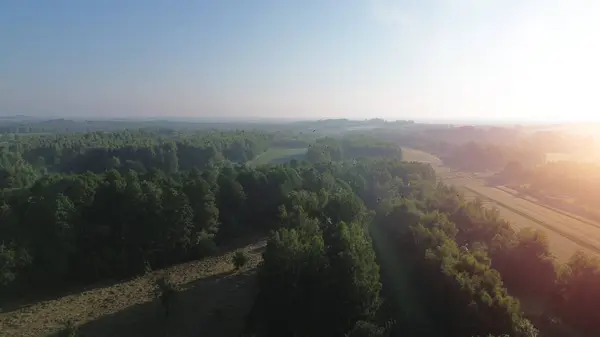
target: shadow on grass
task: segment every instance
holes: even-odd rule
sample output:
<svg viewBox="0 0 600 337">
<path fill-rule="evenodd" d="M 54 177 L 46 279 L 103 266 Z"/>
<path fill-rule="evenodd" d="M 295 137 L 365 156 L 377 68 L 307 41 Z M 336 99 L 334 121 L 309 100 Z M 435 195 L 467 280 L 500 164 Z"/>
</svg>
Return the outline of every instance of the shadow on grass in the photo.
<svg viewBox="0 0 600 337">
<path fill-rule="evenodd" d="M 8 313 L 34 305 L 37 303 L 42 302 L 56 300 L 68 296 L 105 287 L 110 287 L 115 285 L 135 278 L 136 276 L 128 278 L 104 280 L 90 285 L 72 285 L 65 289 L 41 290 L 29 289 L 15 289 L 0 297 L 0 313 Z"/>
<path fill-rule="evenodd" d="M 138 274 L 130 277 L 118 279 L 112 279 L 101 281 L 87 285 L 74 285 L 70 286 L 66 289 L 58 289 L 43 291 L 36 291 L 32 289 L 25 289 L 18 291 L 12 291 L 5 294 L 0 294 L 0 313 L 9 313 L 24 308 L 26 308 L 39 302 L 56 300 L 63 297 L 101 288 L 113 286 L 117 284 L 129 281 L 139 276 Z M 253 243 L 259 242 L 267 235 L 262 233 L 260 235 L 256 235 L 237 238 L 231 240 L 226 244 L 220 246 L 213 252 L 204 256 L 201 260 L 206 258 L 222 256 L 228 253 Z M 187 263 L 185 261 L 180 263 Z"/>
<path fill-rule="evenodd" d="M 254 300 L 256 289 L 255 270 L 237 273 L 229 272 L 195 281 L 183 285 L 174 298 L 170 315 L 167 319 L 159 300 L 136 305 L 116 313 L 108 315 L 87 323 L 79 327 L 79 334 L 84 337 L 134 337 L 139 336 L 150 337 L 154 336 L 209 337 L 213 336 L 218 337 L 239 336 L 243 330 L 246 317 L 251 309 Z M 57 337 L 61 336 L 59 331 L 46 337 Z"/>
<path fill-rule="evenodd" d="M 255 248 L 251 250 L 250 249 L 250 253 L 255 254 L 261 254 L 266 250 L 266 246 L 262 246 L 260 247 Z"/>
</svg>

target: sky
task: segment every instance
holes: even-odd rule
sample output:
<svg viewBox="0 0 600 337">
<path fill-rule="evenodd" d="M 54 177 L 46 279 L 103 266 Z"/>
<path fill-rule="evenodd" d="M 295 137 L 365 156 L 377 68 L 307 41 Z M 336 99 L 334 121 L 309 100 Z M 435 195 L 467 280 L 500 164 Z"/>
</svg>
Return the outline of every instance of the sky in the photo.
<svg viewBox="0 0 600 337">
<path fill-rule="evenodd" d="M 369 118 L 435 120 L 600 121 L 600 0 L 382 0 L 196 0 L 70 0 L 6 0 L 0 2 L 0 115 L 103 117 L 186 117 Z"/>
</svg>

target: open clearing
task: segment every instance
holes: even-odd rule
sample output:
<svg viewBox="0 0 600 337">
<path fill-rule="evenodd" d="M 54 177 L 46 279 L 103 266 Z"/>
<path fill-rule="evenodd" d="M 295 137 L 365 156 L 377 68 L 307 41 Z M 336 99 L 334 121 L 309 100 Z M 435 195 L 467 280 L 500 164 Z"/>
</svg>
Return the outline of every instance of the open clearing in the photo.
<svg viewBox="0 0 600 337">
<path fill-rule="evenodd" d="M 486 174 L 474 174 L 456 171 L 443 166 L 433 165 L 441 180 L 448 184 L 456 186 L 469 199 L 479 198 L 484 201 L 484 205 L 497 208 L 503 218 L 512 223 L 515 228 L 519 229 L 529 227 L 542 230 L 546 233 L 552 253 L 563 262 L 570 258 L 575 251 L 580 250 L 590 254 L 600 255 L 600 225 L 592 220 L 528 200 L 514 193 L 495 187 L 485 185 Z M 427 162 L 432 162 L 428 158 Z"/>
<path fill-rule="evenodd" d="M 262 165 L 272 163 L 277 163 L 284 162 L 295 159 L 300 159 L 306 154 L 307 150 L 306 148 L 272 148 L 260 154 L 255 158 L 251 162 L 252 165 Z"/>
<path fill-rule="evenodd" d="M 239 336 L 243 328 L 246 316 L 252 306 L 255 288 L 255 272 L 261 258 L 264 241 L 255 242 L 241 248 L 249 258 L 247 265 L 239 270 L 234 269 L 232 262 L 233 251 L 221 254 L 201 260 L 178 265 L 132 280 L 109 286 L 101 287 L 52 300 L 40 302 L 8 312 L 0 313 L 0 334 L 4 337 L 22 337 L 53 336 L 64 327 L 65 322 L 71 321 L 79 327 L 82 334 L 87 337 L 150 336 L 194 336 Z M 178 291 L 173 301 L 172 311 L 169 320 L 165 318 L 160 303 L 153 294 L 153 278 L 168 271 Z"/>
<path fill-rule="evenodd" d="M 437 157 L 431 154 L 422 151 L 409 148 L 404 148 L 403 146 L 402 151 L 403 160 L 411 162 L 411 161 L 429 163 L 433 166 L 439 166 L 442 164 L 441 160 Z"/>
</svg>

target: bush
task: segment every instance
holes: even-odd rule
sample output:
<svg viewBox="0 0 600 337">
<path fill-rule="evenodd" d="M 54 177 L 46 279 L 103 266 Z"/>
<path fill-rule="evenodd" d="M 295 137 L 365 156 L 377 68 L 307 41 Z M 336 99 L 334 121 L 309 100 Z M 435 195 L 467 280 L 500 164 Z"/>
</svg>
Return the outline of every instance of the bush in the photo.
<svg viewBox="0 0 600 337">
<path fill-rule="evenodd" d="M 203 232 L 198 239 L 197 250 L 196 248 L 197 253 L 196 257 L 199 258 L 209 256 L 217 252 L 217 246 L 214 240 L 214 234 L 210 234 Z"/>
<path fill-rule="evenodd" d="M 382 337 L 386 336 L 386 329 L 378 326 L 369 322 L 363 321 L 358 321 L 355 325 L 351 331 L 346 334 L 346 337 Z"/>
<path fill-rule="evenodd" d="M 235 253 L 233 257 L 233 263 L 235 268 L 238 269 L 239 269 L 245 265 L 248 261 L 248 259 L 245 253 L 241 251 L 239 251 Z"/>
<path fill-rule="evenodd" d="M 170 317 L 169 316 L 172 302 L 177 290 L 169 275 L 165 274 L 158 277 L 155 281 L 155 292 L 156 296 L 160 299 L 166 318 Z"/>
<path fill-rule="evenodd" d="M 60 337 L 76 337 L 80 336 L 79 330 L 76 326 L 72 321 L 69 321 L 64 324 L 64 328 L 55 336 Z"/>
</svg>

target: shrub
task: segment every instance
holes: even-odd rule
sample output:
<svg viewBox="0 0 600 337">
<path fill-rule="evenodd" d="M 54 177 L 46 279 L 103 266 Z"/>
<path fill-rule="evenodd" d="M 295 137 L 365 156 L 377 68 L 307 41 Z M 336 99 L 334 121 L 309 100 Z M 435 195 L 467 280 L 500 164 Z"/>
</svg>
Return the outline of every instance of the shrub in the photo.
<svg viewBox="0 0 600 337">
<path fill-rule="evenodd" d="M 235 268 L 238 269 L 239 269 L 245 265 L 248 261 L 248 259 L 245 253 L 241 251 L 239 251 L 235 253 L 233 257 L 233 263 Z"/>
<path fill-rule="evenodd" d="M 69 321 L 64 324 L 64 328 L 57 334 L 57 337 L 79 337 L 80 335 L 79 331 L 75 324 L 71 321 Z"/>
<path fill-rule="evenodd" d="M 176 288 L 169 276 L 170 275 L 163 275 L 156 279 L 155 284 L 155 288 L 156 294 L 160 301 L 165 313 L 165 317 L 169 318 L 170 309 L 172 301 L 176 293 Z"/>
</svg>

